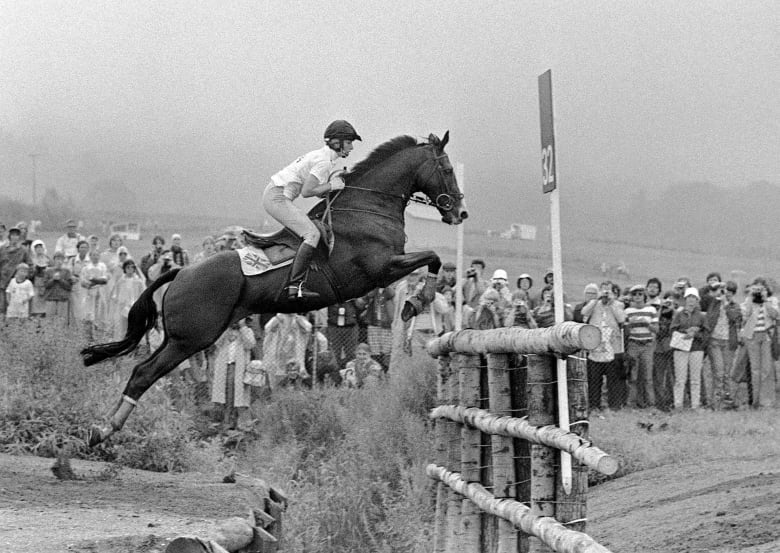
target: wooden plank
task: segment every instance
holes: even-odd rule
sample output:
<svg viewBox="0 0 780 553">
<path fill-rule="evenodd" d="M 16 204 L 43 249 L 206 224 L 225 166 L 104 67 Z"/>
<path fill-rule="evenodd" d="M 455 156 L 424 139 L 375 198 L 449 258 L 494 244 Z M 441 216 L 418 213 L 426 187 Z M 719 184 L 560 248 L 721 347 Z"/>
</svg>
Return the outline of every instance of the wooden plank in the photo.
<svg viewBox="0 0 780 553">
<path fill-rule="evenodd" d="M 480 355 L 455 354 L 455 358 L 459 361 L 458 367 L 459 383 L 459 404 L 478 408 L 481 396 L 480 375 Z M 482 435 L 479 430 L 462 425 L 461 430 L 461 473 L 464 479 L 470 482 L 480 482 L 481 472 L 481 455 Z M 461 530 L 459 538 L 461 551 L 468 552 L 479 552 L 481 537 L 481 511 L 469 500 L 463 498 L 461 508 Z"/>
</svg>

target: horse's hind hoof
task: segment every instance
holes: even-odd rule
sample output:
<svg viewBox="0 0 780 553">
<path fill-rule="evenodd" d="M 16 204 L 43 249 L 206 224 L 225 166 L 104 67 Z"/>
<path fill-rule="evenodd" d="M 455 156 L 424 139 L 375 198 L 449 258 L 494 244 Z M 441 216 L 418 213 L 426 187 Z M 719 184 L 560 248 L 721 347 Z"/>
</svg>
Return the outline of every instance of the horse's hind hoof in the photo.
<svg viewBox="0 0 780 553">
<path fill-rule="evenodd" d="M 89 448 L 94 447 L 103 442 L 104 436 L 102 430 L 97 426 L 92 426 L 89 431 L 88 442 Z"/>
</svg>

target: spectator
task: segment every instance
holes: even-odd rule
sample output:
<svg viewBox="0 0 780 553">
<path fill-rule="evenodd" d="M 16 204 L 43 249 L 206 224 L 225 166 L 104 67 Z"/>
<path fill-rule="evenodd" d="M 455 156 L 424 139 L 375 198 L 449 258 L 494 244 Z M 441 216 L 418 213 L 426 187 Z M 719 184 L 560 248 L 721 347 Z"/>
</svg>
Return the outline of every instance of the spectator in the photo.
<svg viewBox="0 0 780 553">
<path fill-rule="evenodd" d="M 654 354 L 653 367 L 656 405 L 660 410 L 669 411 L 673 406 L 673 387 L 674 379 L 673 352 L 670 346 L 671 334 L 670 327 L 674 313 L 678 306 L 675 304 L 674 292 L 668 291 L 663 294 L 660 306 L 658 308 L 659 328 L 656 338 L 656 346 Z"/>
<path fill-rule="evenodd" d="M 573 321 L 583 323 L 582 310 L 587 303 L 598 298 L 599 292 L 599 286 L 594 283 L 590 283 L 585 286 L 583 293 L 584 301 L 576 304 L 573 310 Z"/>
<path fill-rule="evenodd" d="M 533 309 L 536 305 L 535 298 L 533 298 L 531 290 L 533 285 L 533 279 L 528 273 L 524 273 L 518 276 L 516 283 L 518 291 L 524 291 L 526 294 L 529 309 Z"/>
<path fill-rule="evenodd" d="M 141 271 L 146 279 L 147 287 L 155 279 L 150 277 L 149 271 L 152 266 L 158 263 L 160 256 L 163 254 L 165 242 L 164 238 L 157 234 L 152 241 L 152 247 L 151 251 L 142 257 L 140 264 Z"/>
<path fill-rule="evenodd" d="M 125 260 L 122 266 L 123 274 L 115 280 L 115 283 L 111 291 L 111 299 L 110 304 L 114 306 L 111 310 L 113 318 L 112 325 L 113 336 L 115 340 L 120 340 L 125 336 L 127 329 L 129 311 L 133 305 L 141 295 L 145 287 L 143 279 L 141 277 L 133 260 Z"/>
<path fill-rule="evenodd" d="M 494 272 L 490 282 L 491 288 L 495 289 L 499 294 L 499 300 L 497 306 L 503 322 L 503 320 L 505 315 L 512 306 L 512 294 L 508 285 L 508 277 L 506 271 L 502 269 L 497 269 Z"/>
<path fill-rule="evenodd" d="M 741 335 L 746 345 L 750 364 L 753 395 L 753 408 L 766 407 L 773 407 L 776 399 L 775 380 L 775 364 L 772 354 L 772 334 L 778 322 L 778 311 L 772 304 L 770 300 L 771 290 L 763 277 L 756 277 L 750 287 L 750 294 L 741 305 L 743 324 L 741 331 Z"/>
<path fill-rule="evenodd" d="M 741 326 L 741 320 L 742 316 L 740 307 L 734 300 L 734 296 L 737 290 L 736 282 L 730 281 L 717 287 L 716 300 L 712 302 L 706 315 L 707 319 L 707 327 L 711 330 L 707 350 L 711 368 L 709 379 L 705 383 L 708 404 L 717 410 L 731 403 L 730 371 L 738 343 L 738 330 Z"/>
<path fill-rule="evenodd" d="M 68 219 L 65 224 L 66 228 L 65 233 L 57 239 L 54 252 L 61 252 L 64 254 L 66 263 L 69 263 L 71 259 L 75 258 L 77 254 L 78 244 L 81 241 L 85 238 L 77 232 L 77 223 L 72 219 Z"/>
<path fill-rule="evenodd" d="M 658 332 L 658 314 L 654 307 L 646 304 L 645 287 L 638 283 L 630 288 L 631 304 L 625 309 L 626 325 L 628 332 L 626 354 L 629 366 L 628 375 L 628 391 L 627 406 L 632 407 L 651 407 L 655 405 L 655 397 L 653 379 L 653 365 L 656 333 Z"/>
<path fill-rule="evenodd" d="M 85 319 L 85 312 L 87 292 L 86 287 L 81 284 L 81 274 L 83 269 L 89 262 L 88 254 L 89 250 L 89 243 L 85 240 L 80 240 L 77 245 L 77 255 L 69 259 L 67 265 L 73 285 L 71 291 L 70 306 L 71 310 L 70 317 L 70 321 L 81 325 Z"/>
<path fill-rule="evenodd" d="M 364 297 L 368 327 L 367 331 L 368 345 L 375 359 L 382 367 L 385 373 L 389 370 L 392 348 L 392 329 L 393 315 L 395 310 L 393 299 L 395 293 L 391 286 L 386 288 L 377 288 Z"/>
<path fill-rule="evenodd" d="M 308 376 L 305 366 L 307 347 L 312 326 L 305 316 L 297 314 L 278 313 L 264 327 L 263 362 L 267 369 L 271 379 L 271 388 L 275 389 L 293 384 Z"/>
<path fill-rule="evenodd" d="M 215 361 L 211 401 L 222 408 L 222 423 L 226 429 L 247 429 L 249 425 L 248 412 L 250 405 L 250 387 L 244 383 L 244 376 L 251 359 L 250 352 L 255 344 L 255 337 L 243 319 L 231 325 L 225 333 L 215 342 Z"/>
<path fill-rule="evenodd" d="M 53 321 L 61 326 L 67 326 L 69 322 L 69 304 L 71 292 L 73 285 L 70 272 L 63 264 L 65 260 L 65 254 L 61 251 L 57 251 L 53 257 L 53 266 L 48 268 L 45 273 L 44 282 L 44 297 L 46 308 L 46 317 L 49 322 Z"/>
<path fill-rule="evenodd" d="M 528 329 L 537 328 L 537 324 L 533 317 L 530 305 L 530 301 L 527 289 L 517 289 L 512 295 L 513 301 L 512 308 L 508 311 L 504 322 L 505 326 L 524 328 Z"/>
<path fill-rule="evenodd" d="M 28 250 L 21 245 L 21 231 L 16 227 L 12 227 L 8 232 L 8 244 L 0 248 L 0 290 L 5 291 L 17 272 L 17 267 L 23 263 L 29 266 L 32 261 Z M 0 293 L 0 323 L 7 310 L 7 297 L 5 293 Z"/>
<path fill-rule="evenodd" d="M 122 237 L 118 234 L 112 234 L 109 239 L 109 247 L 101 253 L 100 260 L 106 267 L 109 273 L 112 274 L 118 268 L 120 275 L 121 275 L 122 270 L 119 258 L 119 250 L 123 245 Z"/>
<path fill-rule="evenodd" d="M 34 288 L 32 282 L 28 279 L 29 273 L 29 266 L 25 263 L 21 263 L 16 266 L 15 273 L 13 277 L 5 288 L 5 292 L 7 304 L 6 320 L 13 319 L 25 319 L 29 318 L 29 311 L 30 303 L 35 294 Z"/>
<path fill-rule="evenodd" d="M 89 260 L 83 267 L 80 274 L 81 285 L 86 289 L 86 295 L 84 301 L 84 313 L 85 331 L 89 341 L 93 339 L 95 329 L 103 330 L 105 326 L 105 311 L 104 307 L 106 303 L 104 296 L 108 278 L 108 273 L 106 267 L 100 260 L 100 254 L 97 249 L 91 249 L 88 255 Z"/>
<path fill-rule="evenodd" d="M 35 294 L 30 304 L 30 317 L 45 317 L 46 313 L 46 302 L 44 298 L 45 286 L 45 274 L 51 263 L 44 242 L 40 240 L 34 240 L 32 244 L 31 252 L 32 262 L 30 279 L 33 283 Z"/>
<path fill-rule="evenodd" d="M 659 310 L 662 302 L 661 298 L 662 288 L 662 283 L 657 277 L 652 277 L 647 280 L 645 293 L 647 298 L 646 304 L 656 308 L 657 312 Z"/>
<path fill-rule="evenodd" d="M 173 257 L 173 262 L 176 266 L 185 267 L 190 264 L 189 256 L 187 250 L 183 249 L 181 245 L 181 235 L 177 234 L 173 234 L 171 240 L 171 246 L 170 250 Z"/>
<path fill-rule="evenodd" d="M 602 389 L 606 378 L 607 394 L 607 401 L 610 408 L 619 410 L 625 399 L 625 391 L 624 376 L 622 366 L 616 356 L 618 350 L 622 352 L 623 341 L 621 328 L 625 320 L 624 305 L 616 299 L 611 281 L 603 281 L 600 286 L 598 298 L 590 300 L 581 310 L 583 321 L 599 328 L 601 332 L 601 343 L 597 348 L 589 353 L 587 362 L 589 403 L 591 408 L 598 409 L 602 406 Z"/>
<path fill-rule="evenodd" d="M 428 341 L 432 338 L 441 334 L 444 330 L 444 317 L 451 312 L 452 307 L 441 293 L 435 292 L 434 298 L 432 302 L 424 306 L 423 311 L 411 319 L 407 332 L 407 337 L 405 348 L 408 354 L 412 355 L 414 349 L 424 350 Z M 423 287 L 425 283 L 426 277 L 421 275 L 413 293 L 418 293 Z"/>
<path fill-rule="evenodd" d="M 711 272 L 707 275 L 706 284 L 699 289 L 700 301 L 700 308 L 703 313 L 709 312 L 710 303 L 717 299 L 716 293 L 720 290 L 722 283 L 721 275 L 717 272 Z"/>
<path fill-rule="evenodd" d="M 541 294 L 541 299 L 540 303 L 532 312 L 534 318 L 539 328 L 552 327 L 555 323 L 555 313 L 553 289 L 553 285 L 548 284 L 543 287 Z M 564 304 L 564 321 L 572 320 L 573 314 L 570 306 Z"/>
<path fill-rule="evenodd" d="M 357 317 L 359 309 L 363 306 L 362 301 L 349 300 L 345 302 L 329 306 L 327 310 L 327 321 L 326 336 L 341 370 L 345 367 L 347 361 L 353 358 L 355 349 L 358 343 L 358 334 Z"/>
<path fill-rule="evenodd" d="M 89 244 L 89 253 L 96 252 L 99 254 L 100 240 L 98 236 L 93 234 L 88 236 L 87 241 Z"/>
<path fill-rule="evenodd" d="M 371 350 L 367 343 L 361 343 L 356 346 L 355 353 L 355 359 L 348 361 L 345 368 L 340 371 L 341 380 L 346 383 L 348 387 L 361 388 L 366 385 L 375 385 L 379 383 L 383 374 L 383 367 L 375 360 L 371 358 Z"/>
<path fill-rule="evenodd" d="M 689 381 L 691 409 L 699 409 L 701 393 L 701 373 L 704 351 L 707 341 L 706 317 L 700 311 L 698 290 L 690 286 L 684 293 L 684 306 L 674 314 L 670 328 L 672 332 L 685 333 L 685 340 L 690 341 L 690 345 L 683 348 L 675 348 L 673 355 L 674 360 L 675 380 L 673 392 L 675 409 L 683 409 L 686 380 Z M 674 349 L 674 334 L 673 336 L 672 346 Z"/>
<path fill-rule="evenodd" d="M 206 236 L 202 242 L 202 251 L 198 252 L 195 256 L 193 260 L 193 264 L 197 263 L 206 259 L 210 257 L 216 253 L 215 242 L 214 238 L 211 236 Z"/>
<path fill-rule="evenodd" d="M 0 249 L 9 243 L 8 242 L 8 241 L 6 233 L 7 229 L 6 230 L 6 226 L 4 223 L 0 222 Z"/>
<path fill-rule="evenodd" d="M 477 309 L 482 294 L 490 287 L 490 283 L 482 278 L 482 274 L 485 268 L 485 264 L 483 260 L 479 259 L 474 259 L 466 273 L 466 277 L 463 282 L 463 297 L 465 302 L 473 309 Z"/>
<path fill-rule="evenodd" d="M 456 273 L 456 265 L 451 262 L 445 262 L 442 266 L 442 273 L 437 280 L 436 291 L 441 293 L 446 286 L 453 289 L 457 286 L 456 285 L 457 278 Z"/>
</svg>

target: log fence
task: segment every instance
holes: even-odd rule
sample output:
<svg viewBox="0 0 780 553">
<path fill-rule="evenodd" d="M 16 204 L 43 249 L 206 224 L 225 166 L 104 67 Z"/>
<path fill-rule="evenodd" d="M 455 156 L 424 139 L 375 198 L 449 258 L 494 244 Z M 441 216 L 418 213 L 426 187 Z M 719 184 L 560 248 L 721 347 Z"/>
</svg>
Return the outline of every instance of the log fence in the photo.
<svg viewBox="0 0 780 553">
<path fill-rule="evenodd" d="M 600 331 L 594 326 L 568 322 L 543 329 L 504 328 L 484 331 L 468 330 L 448 333 L 427 343 L 428 353 L 439 359 L 438 406 L 429 414 L 436 424 L 436 460 L 425 469 L 430 478 L 437 480 L 434 553 L 515 553 L 555 551 L 559 553 L 610 553 L 585 533 L 587 484 L 587 469 L 613 475 L 619 467 L 616 460 L 593 445 L 588 438 L 587 376 L 585 358 L 571 354 L 595 348 L 600 342 Z M 567 356 L 570 432 L 556 427 L 556 356 Z M 560 450 L 572 455 L 573 486 L 567 494 L 558 475 Z"/>
</svg>

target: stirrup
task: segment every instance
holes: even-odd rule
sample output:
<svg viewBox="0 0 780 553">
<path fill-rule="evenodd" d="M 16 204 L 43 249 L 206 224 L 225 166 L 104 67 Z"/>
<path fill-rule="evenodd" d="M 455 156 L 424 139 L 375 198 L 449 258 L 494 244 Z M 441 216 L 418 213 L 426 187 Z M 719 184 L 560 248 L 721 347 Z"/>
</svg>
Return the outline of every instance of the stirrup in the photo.
<svg viewBox="0 0 780 553">
<path fill-rule="evenodd" d="M 305 290 L 302 283 L 300 284 L 292 284 L 287 286 L 287 296 L 288 300 L 293 301 L 303 299 L 312 299 L 319 298 L 321 294 L 311 291 Z"/>
</svg>

